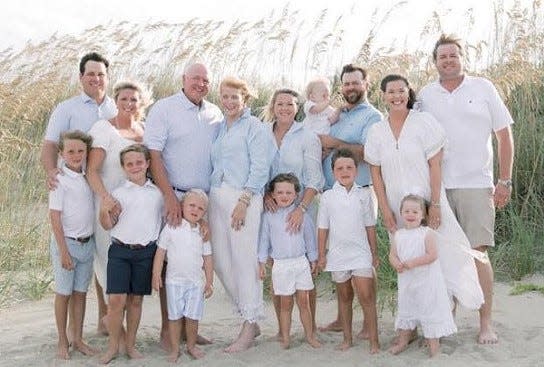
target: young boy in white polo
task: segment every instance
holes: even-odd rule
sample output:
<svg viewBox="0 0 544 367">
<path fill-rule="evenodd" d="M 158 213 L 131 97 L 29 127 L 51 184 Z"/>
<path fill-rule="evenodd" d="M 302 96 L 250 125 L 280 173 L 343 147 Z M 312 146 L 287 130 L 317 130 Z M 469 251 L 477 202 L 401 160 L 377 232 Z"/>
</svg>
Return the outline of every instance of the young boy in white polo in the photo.
<svg viewBox="0 0 544 367">
<path fill-rule="evenodd" d="M 162 286 L 162 273 L 165 256 L 168 255 L 168 263 L 165 280 L 169 325 L 169 335 L 171 347 L 168 361 L 177 362 L 180 352 L 180 337 L 182 326 L 182 318 L 185 318 L 185 325 L 187 345 L 187 353 L 197 360 L 204 356 L 203 351 L 196 347 L 199 320 L 202 318 L 204 302 L 204 298 L 209 298 L 213 292 L 213 266 L 211 243 L 202 239 L 199 222 L 203 217 L 207 209 L 208 203 L 207 195 L 201 189 L 191 189 L 182 198 L 182 220 L 181 225 L 174 227 L 167 225 L 161 232 L 158 243 L 158 247 L 153 266 L 153 288 L 158 291 Z"/>
<path fill-rule="evenodd" d="M 84 176 L 83 167 L 92 144 L 92 137 L 80 131 L 68 131 L 61 135 L 59 143 L 59 151 L 64 163 L 61 169 L 61 174 L 57 174 L 58 186 L 49 193 L 49 213 L 53 234 L 50 246 L 51 259 L 53 266 L 55 285 L 55 316 L 59 339 L 58 344 L 57 356 L 62 359 L 69 359 L 69 343 L 66 330 L 69 299 L 72 298 L 75 336 L 72 342 L 74 349 L 86 355 L 92 355 L 98 352 L 83 342 L 82 337 L 83 313 L 85 306 L 87 289 L 92 278 L 94 250 L 93 227 L 94 208 L 92 192 Z"/>
<path fill-rule="evenodd" d="M 344 340 L 338 347 L 339 350 L 346 350 L 352 346 L 352 305 L 354 294 L 356 294 L 362 308 L 365 321 L 367 321 L 371 355 L 379 352 L 377 321 L 375 279 L 374 270 L 378 260 L 375 225 L 376 221 L 371 196 L 371 188 L 358 186 L 355 182 L 357 174 L 357 165 L 355 157 L 351 151 L 346 149 L 339 149 L 332 157 L 332 169 L 336 181 L 331 189 L 324 192 L 321 198 L 318 215 L 318 267 L 323 270 L 330 271 L 338 293 L 339 308 Z M 328 253 L 326 253 L 326 243 L 329 238 L 329 245 Z"/>
<path fill-rule="evenodd" d="M 127 323 L 126 336 L 126 353 L 132 360 L 144 357 L 135 347 L 135 339 L 141 316 L 143 296 L 151 294 L 151 287 L 153 259 L 156 249 L 156 241 L 160 233 L 163 198 L 160 191 L 146 176 L 150 161 L 149 149 L 140 144 L 133 144 L 120 151 L 120 158 L 127 180 L 112 192 L 112 198 L 102 201 L 100 211 L 100 221 L 105 230 L 110 230 L 112 241 L 108 255 L 107 275 L 108 313 L 105 319 L 109 334 L 108 351 L 99 359 L 102 364 L 109 363 L 118 354 L 122 322 L 125 310 Z"/>
<path fill-rule="evenodd" d="M 312 320 L 309 297 L 309 291 L 314 288 L 312 273 L 316 269 L 317 249 L 315 235 L 315 227 L 309 215 L 305 213 L 301 230 L 291 234 L 287 229 L 287 218 L 293 210 L 295 201 L 301 188 L 299 181 L 292 173 L 276 175 L 268 185 L 268 189 L 278 208 L 275 212 L 268 211 L 264 213 L 261 225 L 261 230 L 258 248 L 258 257 L 260 265 L 260 276 L 262 280 L 266 275 L 265 265 L 270 255 L 274 261 L 272 269 L 272 283 L 275 296 L 280 296 L 280 309 L 279 322 L 282 348 L 287 349 L 290 343 L 290 332 L 294 295 L 298 307 L 307 342 L 314 348 L 321 348 L 321 343 L 317 340 Z"/>
</svg>

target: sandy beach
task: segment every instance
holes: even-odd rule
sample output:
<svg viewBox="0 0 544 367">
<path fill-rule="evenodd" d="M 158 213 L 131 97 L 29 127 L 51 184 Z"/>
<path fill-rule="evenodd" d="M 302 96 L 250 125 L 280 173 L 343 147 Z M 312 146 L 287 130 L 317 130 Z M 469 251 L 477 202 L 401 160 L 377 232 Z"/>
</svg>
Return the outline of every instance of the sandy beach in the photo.
<svg viewBox="0 0 544 367">
<path fill-rule="evenodd" d="M 500 344 L 491 346 L 482 346 L 475 343 L 478 321 L 477 312 L 459 309 L 456 319 L 459 330 L 457 334 L 443 340 L 440 356 L 430 361 L 424 348 L 419 347 L 417 342 L 411 344 L 407 351 L 397 356 L 393 356 L 386 352 L 394 335 L 392 314 L 387 310 L 380 312 L 379 329 L 382 352 L 375 356 L 369 356 L 367 342 L 358 341 L 348 352 L 338 352 L 334 348 L 341 340 L 341 333 L 320 333 L 319 338 L 324 344 L 323 348 L 317 350 L 304 343 L 302 330 L 296 310 L 293 316 L 293 340 L 291 349 L 283 351 L 273 337 L 277 332 L 275 319 L 270 302 L 266 303 L 266 319 L 261 323 L 262 335 L 258 339 L 255 347 L 245 352 L 231 355 L 222 351 L 239 331 L 239 320 L 232 314 L 230 305 L 222 289 L 218 289 L 211 299 L 206 302 L 204 318 L 200 325 L 201 334 L 213 339 L 214 344 L 203 347 L 206 354 L 203 360 L 192 360 L 185 353 L 177 364 L 192 366 L 304 366 L 309 367 L 328 366 L 448 366 L 544 366 L 544 295 L 532 292 L 516 296 L 509 295 L 512 285 L 503 283 L 496 283 L 494 317 L 496 328 L 500 336 Z M 71 361 L 56 361 L 56 333 L 53 311 L 53 294 L 39 301 L 23 303 L 0 311 L 0 366 L 95 366 L 99 364 L 97 357 L 86 357 L 73 351 Z M 158 297 L 154 295 L 145 299 L 142 321 L 138 334 L 138 348 L 146 355 L 144 360 L 130 360 L 122 355 L 111 362 L 109 366 L 172 366 L 166 360 L 166 355 L 157 345 L 160 321 Z M 104 349 L 107 341 L 106 337 L 96 335 L 97 316 L 95 296 L 93 290 L 88 294 L 87 315 L 84 333 L 86 340 L 93 346 Z M 318 324 L 323 325 L 335 318 L 336 304 L 333 296 L 319 298 L 317 309 Z M 362 315 L 357 307 L 354 312 L 354 331 L 360 330 Z M 544 277 L 535 275 L 527 281 L 543 286 Z"/>
</svg>

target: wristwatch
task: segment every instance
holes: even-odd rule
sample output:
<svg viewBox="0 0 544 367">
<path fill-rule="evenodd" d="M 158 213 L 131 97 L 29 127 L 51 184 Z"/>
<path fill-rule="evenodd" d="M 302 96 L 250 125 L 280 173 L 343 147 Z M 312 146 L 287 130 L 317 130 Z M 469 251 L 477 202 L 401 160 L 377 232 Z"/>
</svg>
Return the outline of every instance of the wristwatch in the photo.
<svg viewBox="0 0 544 367">
<path fill-rule="evenodd" d="M 507 188 L 511 188 L 512 186 L 512 181 L 511 179 L 501 180 L 503 179 L 498 179 L 497 183 L 506 187 Z"/>
</svg>

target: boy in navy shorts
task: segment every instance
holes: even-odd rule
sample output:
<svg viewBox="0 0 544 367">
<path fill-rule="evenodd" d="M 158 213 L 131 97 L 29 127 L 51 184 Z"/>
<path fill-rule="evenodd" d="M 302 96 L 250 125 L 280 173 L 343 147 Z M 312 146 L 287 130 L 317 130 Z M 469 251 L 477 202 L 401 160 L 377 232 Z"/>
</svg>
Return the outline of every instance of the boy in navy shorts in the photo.
<svg viewBox="0 0 544 367">
<path fill-rule="evenodd" d="M 100 362 L 106 364 L 116 357 L 119 347 L 123 317 L 126 308 L 126 353 L 132 360 L 144 357 L 135 347 L 135 339 L 141 316 L 143 296 L 151 294 L 151 286 L 153 258 L 157 247 L 156 242 L 160 232 L 163 201 L 161 192 L 146 176 L 150 161 L 149 149 L 140 144 L 132 144 L 120 152 L 121 165 L 128 180 L 112 191 L 112 199 L 101 202 L 100 221 L 105 230 L 110 230 L 112 241 L 108 254 L 107 276 L 108 314 L 105 321 L 108 328 L 109 336 L 108 351 L 100 358 Z"/>
<path fill-rule="evenodd" d="M 58 344 L 57 356 L 62 359 L 69 359 L 69 343 L 66 330 L 69 299 L 72 299 L 72 306 L 75 335 L 73 341 L 73 348 L 86 355 L 92 355 L 98 352 L 83 342 L 82 337 L 83 313 L 85 306 L 87 290 L 93 274 L 93 261 L 95 244 L 93 237 L 93 226 L 94 208 L 92 192 L 84 176 L 83 166 L 92 142 L 92 138 L 80 131 L 68 131 L 61 135 L 59 142 L 59 150 L 64 163 L 61 169 L 61 174 L 57 175 L 58 185 L 49 195 L 49 212 L 53 235 L 51 241 L 50 250 L 55 282 L 55 316 L 59 339 Z"/>
</svg>

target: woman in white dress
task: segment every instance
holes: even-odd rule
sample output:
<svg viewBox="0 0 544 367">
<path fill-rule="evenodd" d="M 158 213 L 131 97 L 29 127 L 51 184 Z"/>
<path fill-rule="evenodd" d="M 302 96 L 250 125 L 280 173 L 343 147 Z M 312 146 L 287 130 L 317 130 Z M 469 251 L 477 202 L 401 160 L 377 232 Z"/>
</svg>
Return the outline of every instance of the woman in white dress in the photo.
<svg viewBox="0 0 544 367">
<path fill-rule="evenodd" d="M 133 82 L 122 82 L 114 86 L 114 98 L 119 113 L 111 120 L 99 120 L 92 127 L 89 133 L 93 138 L 92 148 L 89 154 L 86 177 L 94 193 L 96 207 L 100 207 L 100 202 L 110 196 L 113 189 L 123 182 L 125 176 L 121 167 L 119 155 L 120 151 L 126 147 L 137 142 L 142 142 L 144 125 L 142 121 L 144 109 L 151 103 L 148 91 L 138 84 Z M 98 215 L 95 225 L 96 252 L 94 258 L 95 280 L 97 293 L 99 318 L 98 327 L 99 332 L 107 333 L 102 321 L 107 311 L 105 300 L 106 272 L 110 239 L 109 232 L 103 229 L 98 220 Z"/>
<path fill-rule="evenodd" d="M 454 296 L 464 306 L 470 309 L 479 309 L 483 302 L 483 295 L 479 283 L 473 256 L 468 240 L 455 218 L 447 200 L 441 181 L 441 167 L 442 151 L 446 142 L 444 131 L 431 114 L 412 110 L 415 99 L 415 94 L 404 77 L 397 75 L 389 75 L 381 81 L 383 97 L 389 113 L 387 118 L 372 126 L 368 134 L 365 150 L 365 159 L 371 166 L 372 179 L 385 226 L 391 234 L 403 225 L 399 210 L 402 198 L 411 193 L 420 195 L 430 202 L 428 221 L 429 226 L 438 232 L 439 256 L 450 296 Z"/>
</svg>

